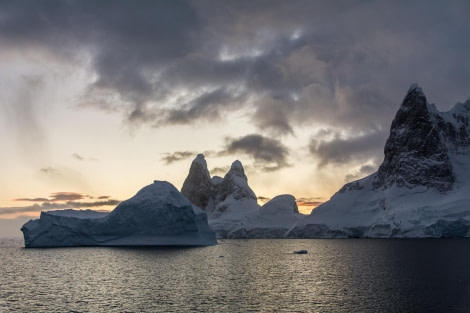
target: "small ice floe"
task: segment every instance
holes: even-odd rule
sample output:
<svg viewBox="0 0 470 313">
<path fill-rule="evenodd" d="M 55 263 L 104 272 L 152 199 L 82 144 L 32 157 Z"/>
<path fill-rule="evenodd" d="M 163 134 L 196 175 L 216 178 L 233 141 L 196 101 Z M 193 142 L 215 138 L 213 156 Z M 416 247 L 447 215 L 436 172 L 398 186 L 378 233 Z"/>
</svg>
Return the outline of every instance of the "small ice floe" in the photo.
<svg viewBox="0 0 470 313">
<path fill-rule="evenodd" d="M 298 250 L 294 251 L 294 254 L 306 254 L 309 252 L 307 250 L 303 249 L 302 250 Z"/>
</svg>

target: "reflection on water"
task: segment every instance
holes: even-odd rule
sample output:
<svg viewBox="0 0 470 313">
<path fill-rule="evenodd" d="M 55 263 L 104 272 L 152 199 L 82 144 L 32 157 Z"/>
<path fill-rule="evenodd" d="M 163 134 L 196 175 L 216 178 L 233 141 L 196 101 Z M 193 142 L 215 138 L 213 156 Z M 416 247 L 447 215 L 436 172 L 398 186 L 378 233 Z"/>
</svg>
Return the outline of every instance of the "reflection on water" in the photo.
<svg viewBox="0 0 470 313">
<path fill-rule="evenodd" d="M 80 248 L 24 249 L 21 242 L 0 241 L 0 263 L 2 267 L 2 282 L 0 286 L 0 312 L 71 312 L 326 312 L 470 312 L 470 240 L 461 239 L 443 240 L 224 240 L 218 246 L 198 248 Z M 307 249 L 309 254 L 293 254 L 293 250 Z"/>
</svg>

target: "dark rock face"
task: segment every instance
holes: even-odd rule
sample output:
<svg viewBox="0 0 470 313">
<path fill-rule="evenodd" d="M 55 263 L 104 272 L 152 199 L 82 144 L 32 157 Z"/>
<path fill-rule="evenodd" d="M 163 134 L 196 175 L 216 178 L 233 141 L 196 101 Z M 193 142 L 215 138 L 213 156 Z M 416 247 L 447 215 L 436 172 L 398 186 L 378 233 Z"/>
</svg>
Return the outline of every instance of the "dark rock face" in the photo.
<svg viewBox="0 0 470 313">
<path fill-rule="evenodd" d="M 455 132 L 452 124 L 448 125 L 435 113 L 430 111 L 426 98 L 421 89 L 416 85 L 412 85 L 407 94 L 391 125 L 390 135 L 384 149 L 384 160 L 376 174 L 373 184 L 374 189 L 387 188 L 393 185 L 411 188 L 421 185 L 429 188 L 433 188 L 439 192 L 445 193 L 451 189 L 455 179 L 446 143 L 447 133 Z"/>
<path fill-rule="evenodd" d="M 207 168 L 207 164 L 202 154 L 199 154 L 193 162 L 192 162 L 189 173 L 182 186 L 181 193 L 189 199 L 191 203 L 204 210 L 207 206 L 209 202 L 211 193 L 211 180 L 209 172 Z"/>
<path fill-rule="evenodd" d="M 189 173 L 182 186 L 181 193 L 187 197 L 192 203 L 200 208 L 209 212 L 214 212 L 216 216 L 222 214 L 226 208 L 222 203 L 230 196 L 235 200 L 250 199 L 257 199 L 256 195 L 248 185 L 247 178 L 244 172 L 244 169 L 240 161 L 234 161 L 229 171 L 223 178 L 215 176 L 211 179 L 204 156 L 200 153 L 191 164 Z"/>
<path fill-rule="evenodd" d="M 214 199 L 216 198 L 219 191 L 220 186 L 223 181 L 223 178 L 219 176 L 213 176 L 211 180 L 211 189 L 210 196 L 213 200 Z"/>
</svg>

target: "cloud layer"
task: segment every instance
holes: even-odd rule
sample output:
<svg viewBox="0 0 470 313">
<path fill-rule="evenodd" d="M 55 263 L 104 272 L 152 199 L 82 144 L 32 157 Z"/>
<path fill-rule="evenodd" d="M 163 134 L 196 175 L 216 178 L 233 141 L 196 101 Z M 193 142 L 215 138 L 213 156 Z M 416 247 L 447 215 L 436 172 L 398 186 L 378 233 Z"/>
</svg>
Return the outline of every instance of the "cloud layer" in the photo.
<svg viewBox="0 0 470 313">
<path fill-rule="evenodd" d="M 14 214 L 33 213 L 50 210 L 67 209 L 89 209 L 106 206 L 115 206 L 121 202 L 118 200 L 112 199 L 108 196 L 100 196 L 96 198 L 85 194 L 74 192 L 56 192 L 47 197 L 36 197 L 32 198 L 28 197 L 13 199 L 13 201 L 22 202 L 34 202 L 34 204 L 26 206 L 6 207 L 0 207 L 0 216 Z M 94 201 L 79 201 L 82 200 L 92 200 L 95 199 Z"/>
<path fill-rule="evenodd" d="M 3 215 L 15 214 L 32 213 L 51 210 L 68 209 L 90 209 L 98 207 L 109 206 L 116 206 L 121 201 L 115 200 L 109 199 L 109 200 L 89 202 L 81 202 L 69 201 L 62 203 L 44 202 L 40 204 L 34 204 L 29 206 L 15 207 L 4 207 L 0 208 L 0 216 Z"/>
<path fill-rule="evenodd" d="M 289 150 L 281 141 L 277 140 L 257 134 L 251 134 L 242 137 L 234 138 L 229 137 L 225 138 L 225 143 L 223 149 L 216 151 L 205 151 L 203 154 L 207 157 L 215 157 L 231 155 L 244 155 L 253 162 L 248 166 L 254 167 L 263 171 L 274 171 L 289 166 L 288 160 Z M 177 151 L 172 153 L 166 153 L 161 159 L 167 164 L 179 161 L 187 160 L 195 157 L 200 152 L 192 151 Z M 226 173 L 224 169 L 215 168 L 213 172 L 222 173 Z"/>
<path fill-rule="evenodd" d="M 20 1 L 0 1 L 0 44 L 12 51 L 26 50 L 59 59 L 65 63 L 84 59 L 91 78 L 84 90 L 80 105 L 119 113 L 130 126 L 164 127 L 170 125 L 195 125 L 229 118 L 231 114 L 243 112 L 259 133 L 227 140 L 225 152 L 249 154 L 265 170 L 274 170 L 288 166 L 289 149 L 282 144 L 284 138 L 298 135 L 298 127 L 312 125 L 348 135 L 335 137 L 328 141 L 316 138 L 306 143 L 312 155 L 318 157 L 321 165 L 350 161 L 369 152 L 378 158 L 391 120 L 409 84 L 417 81 L 434 96 L 430 100 L 447 104 L 465 99 L 470 79 L 470 46 L 468 26 L 470 4 L 464 1 L 415 1 L 411 2 L 371 1 L 190 1 L 138 1 L 37 1 L 26 4 Z M 28 127 L 36 128 L 30 106 L 25 105 L 16 110 L 31 122 Z M 188 154 L 178 152 L 163 159 L 167 163 L 186 158 Z M 83 160 L 79 154 L 73 154 L 75 160 Z"/>
</svg>

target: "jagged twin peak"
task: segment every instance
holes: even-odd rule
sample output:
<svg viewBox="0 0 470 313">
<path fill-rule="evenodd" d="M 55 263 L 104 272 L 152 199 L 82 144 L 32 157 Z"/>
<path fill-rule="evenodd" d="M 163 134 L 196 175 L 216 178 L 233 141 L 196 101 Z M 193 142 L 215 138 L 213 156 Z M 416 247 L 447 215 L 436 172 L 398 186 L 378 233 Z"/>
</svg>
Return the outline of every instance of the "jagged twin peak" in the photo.
<svg viewBox="0 0 470 313">
<path fill-rule="evenodd" d="M 215 176 L 211 179 L 203 154 L 198 154 L 196 158 L 192 162 L 189 173 L 183 184 L 181 191 L 193 204 L 203 209 L 212 215 L 219 216 L 224 213 L 233 201 L 246 200 L 251 200 L 255 202 L 257 198 L 253 190 L 249 187 L 247 178 L 242 165 L 238 160 L 233 162 L 230 169 L 223 179 L 221 177 Z"/>
<path fill-rule="evenodd" d="M 203 155 L 199 154 L 191 164 L 189 174 L 182 187 L 182 193 L 194 204 L 198 203 L 207 212 L 210 227 L 214 230 L 219 238 L 283 238 L 288 230 L 305 215 L 299 213 L 294 196 L 285 194 L 275 197 L 261 207 L 257 204 L 257 197 L 248 184 L 248 180 L 241 162 L 237 160 L 233 162 L 230 169 L 223 178 L 215 176 L 211 179 Z"/>
</svg>

